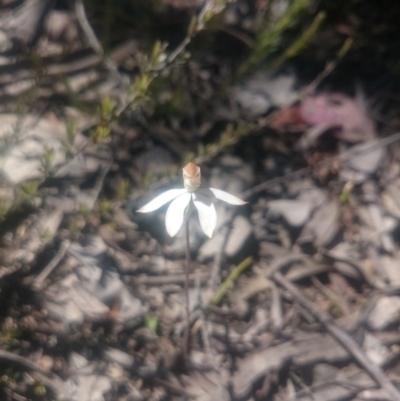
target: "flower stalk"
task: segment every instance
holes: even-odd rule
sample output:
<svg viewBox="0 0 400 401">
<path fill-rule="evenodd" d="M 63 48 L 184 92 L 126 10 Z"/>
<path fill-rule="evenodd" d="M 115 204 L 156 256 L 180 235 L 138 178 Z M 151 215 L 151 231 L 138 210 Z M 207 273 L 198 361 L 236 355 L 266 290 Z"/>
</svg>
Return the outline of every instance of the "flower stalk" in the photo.
<svg viewBox="0 0 400 401">
<path fill-rule="evenodd" d="M 204 233 L 211 239 L 216 226 L 217 219 L 217 215 L 214 204 L 215 198 L 234 205 L 243 205 L 247 203 L 237 197 L 219 189 L 211 188 L 200 188 L 201 180 L 201 168 L 193 163 L 188 163 L 183 169 L 183 180 L 184 188 L 167 190 L 152 200 L 137 211 L 141 213 L 148 213 L 158 209 L 167 203 L 171 202 L 167 210 L 165 220 L 167 233 L 173 238 L 177 233 L 185 222 L 186 252 L 186 260 L 184 289 L 186 316 L 186 323 L 183 341 L 183 353 L 186 360 L 188 355 L 189 345 L 190 313 L 189 286 L 190 256 L 190 245 L 189 220 L 194 209 L 197 209 L 200 224 Z"/>
<path fill-rule="evenodd" d="M 184 332 L 183 343 L 183 351 L 184 359 L 186 360 L 188 355 L 189 349 L 189 339 L 190 317 L 190 308 L 189 285 L 189 281 L 190 263 L 191 259 L 190 254 L 190 245 L 189 222 L 189 215 L 185 219 L 185 226 L 186 248 L 186 259 L 185 278 L 184 287 L 185 301 L 186 319 L 186 323 Z"/>
</svg>

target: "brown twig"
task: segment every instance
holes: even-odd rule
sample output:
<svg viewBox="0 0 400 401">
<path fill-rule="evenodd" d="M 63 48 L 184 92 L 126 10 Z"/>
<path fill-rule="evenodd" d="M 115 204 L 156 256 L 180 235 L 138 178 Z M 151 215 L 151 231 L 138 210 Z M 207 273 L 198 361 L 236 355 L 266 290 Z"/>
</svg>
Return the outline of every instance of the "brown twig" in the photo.
<svg viewBox="0 0 400 401">
<path fill-rule="evenodd" d="M 173 275 L 156 276 L 152 276 L 144 275 L 138 276 L 135 280 L 137 283 L 147 285 L 158 286 L 174 284 L 184 284 L 186 279 L 186 274 L 171 274 Z M 202 284 L 206 283 L 210 276 L 209 271 L 204 273 L 194 273 L 189 275 L 189 283 L 199 279 Z"/>
<path fill-rule="evenodd" d="M 66 388 L 64 383 L 59 377 L 52 373 L 42 368 L 35 363 L 24 357 L 5 350 L 0 350 L 0 360 L 5 360 L 16 364 L 36 373 L 38 375 L 41 382 L 59 396 L 64 397 L 66 396 Z"/>
<path fill-rule="evenodd" d="M 56 254 L 53 258 L 42 271 L 35 279 L 33 283 L 33 287 L 37 290 L 41 290 L 43 287 L 43 282 L 56 267 L 62 259 L 67 251 L 70 245 L 70 241 L 68 240 L 64 240 L 61 244 L 60 248 Z"/>
<path fill-rule="evenodd" d="M 361 149 L 358 147 L 353 147 L 339 154 L 327 158 L 316 164 L 314 167 L 321 167 L 338 160 L 341 161 L 346 161 L 352 156 L 367 153 L 374 149 L 384 147 L 394 143 L 400 141 L 400 132 L 397 133 L 369 144 Z M 256 194 L 269 188 L 273 184 L 281 183 L 289 179 L 298 177 L 311 171 L 311 167 L 304 167 L 280 177 L 273 178 L 265 181 L 247 190 L 240 195 L 241 198 L 245 200 Z"/>
<path fill-rule="evenodd" d="M 247 46 L 248 48 L 253 49 L 254 47 L 254 39 L 253 39 L 248 35 L 238 30 L 233 27 L 226 25 L 221 25 L 219 28 L 220 31 L 224 32 L 229 35 L 230 35 L 238 40 Z"/>
<path fill-rule="evenodd" d="M 312 314 L 325 328 L 357 361 L 369 374 L 374 381 L 386 392 L 390 400 L 395 401 L 400 401 L 400 393 L 399 391 L 381 369 L 378 365 L 369 360 L 351 336 L 350 336 L 333 322 L 330 316 L 321 310 L 310 301 L 291 283 L 278 271 L 270 273 L 270 278 L 291 293 L 293 299 Z"/>
<path fill-rule="evenodd" d="M 75 0 L 75 12 L 77 20 L 88 42 L 90 47 L 94 50 L 95 53 L 103 57 L 104 64 L 110 72 L 113 77 L 119 82 L 117 83 L 122 83 L 123 80 L 118 70 L 117 66 L 111 58 L 105 55 L 105 53 L 101 44 L 97 38 L 91 26 L 88 21 L 85 10 L 84 5 L 82 0 Z"/>
<path fill-rule="evenodd" d="M 231 213 L 227 219 L 227 224 L 221 228 L 221 235 L 223 236 L 223 240 L 221 245 L 219 249 L 214 258 L 214 262 L 208 284 L 210 290 L 214 291 L 220 282 L 221 270 L 221 266 L 224 260 L 225 256 L 225 249 L 231 232 L 232 226 L 232 222 L 235 216 L 236 211 Z"/>
</svg>

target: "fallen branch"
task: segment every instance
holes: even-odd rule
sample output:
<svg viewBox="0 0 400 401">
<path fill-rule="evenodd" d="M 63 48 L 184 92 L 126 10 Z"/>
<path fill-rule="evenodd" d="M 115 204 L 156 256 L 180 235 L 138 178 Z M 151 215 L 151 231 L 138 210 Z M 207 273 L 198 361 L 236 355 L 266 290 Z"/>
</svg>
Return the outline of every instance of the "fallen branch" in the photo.
<svg viewBox="0 0 400 401">
<path fill-rule="evenodd" d="M 118 83 L 122 84 L 124 80 L 123 79 L 119 72 L 116 64 L 110 57 L 106 56 L 102 46 L 95 34 L 91 26 L 88 21 L 85 10 L 84 5 L 82 0 L 75 0 L 75 13 L 80 26 L 88 42 L 90 47 L 94 50 L 94 52 L 103 58 L 105 65 L 111 74 L 117 81 Z"/>
<path fill-rule="evenodd" d="M 60 247 L 58 251 L 54 257 L 46 266 L 42 271 L 36 278 L 33 283 L 33 287 L 37 290 L 41 290 L 43 287 L 43 283 L 44 281 L 51 273 L 57 266 L 64 256 L 69 247 L 70 243 L 70 240 L 66 240 L 62 242 Z"/>
<path fill-rule="evenodd" d="M 357 361 L 369 374 L 372 378 L 386 393 L 391 401 L 400 401 L 400 393 L 399 391 L 381 369 L 379 366 L 369 360 L 359 346 L 352 337 L 334 323 L 329 315 L 322 311 L 310 301 L 291 283 L 278 271 L 270 272 L 270 278 L 291 293 L 295 301 L 299 303 L 304 308 L 308 310 L 325 328 Z"/>
<path fill-rule="evenodd" d="M 38 375 L 39 378 L 42 383 L 60 397 L 62 398 L 66 396 L 66 387 L 64 382 L 59 377 L 52 373 L 42 368 L 35 363 L 24 357 L 5 350 L 0 350 L 0 360 L 8 361 L 24 367 L 28 370 L 33 372 Z"/>
</svg>

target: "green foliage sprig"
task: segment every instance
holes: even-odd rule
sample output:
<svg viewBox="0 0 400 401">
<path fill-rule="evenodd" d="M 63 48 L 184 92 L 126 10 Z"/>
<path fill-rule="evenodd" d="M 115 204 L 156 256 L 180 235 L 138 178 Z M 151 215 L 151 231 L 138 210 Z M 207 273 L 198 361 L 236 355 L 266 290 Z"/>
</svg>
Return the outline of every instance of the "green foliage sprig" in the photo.
<svg viewBox="0 0 400 401">
<path fill-rule="evenodd" d="M 241 66 L 238 71 L 239 75 L 243 75 L 255 67 L 273 53 L 277 51 L 282 40 L 284 32 L 293 25 L 300 13 L 310 4 L 310 0 L 292 0 L 289 4 L 285 12 L 274 21 L 271 21 L 270 9 L 267 9 L 264 16 L 264 22 L 262 27 L 257 33 L 253 49 L 247 59 Z"/>
<path fill-rule="evenodd" d="M 216 142 L 209 144 L 205 145 L 201 143 L 198 145 L 197 152 L 193 152 L 187 153 L 184 159 L 183 165 L 191 161 L 200 164 L 210 159 L 216 155 L 222 152 L 229 147 L 235 144 L 242 138 L 250 134 L 255 127 L 252 123 L 240 122 L 237 124 L 228 124 L 224 131 L 221 134 L 219 138 Z"/>
<path fill-rule="evenodd" d="M 294 40 L 284 51 L 272 64 L 271 68 L 276 68 L 278 67 L 287 60 L 301 53 L 307 46 L 310 41 L 314 36 L 327 16 L 325 12 L 319 12 L 315 17 L 312 23 L 307 28 L 299 37 L 299 38 Z"/>
</svg>

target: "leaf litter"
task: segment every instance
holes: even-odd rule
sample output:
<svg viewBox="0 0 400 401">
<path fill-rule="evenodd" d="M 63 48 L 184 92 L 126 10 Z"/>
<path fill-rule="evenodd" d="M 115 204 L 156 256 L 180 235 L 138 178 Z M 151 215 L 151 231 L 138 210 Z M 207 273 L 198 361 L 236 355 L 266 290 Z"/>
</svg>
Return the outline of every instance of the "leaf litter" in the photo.
<svg viewBox="0 0 400 401">
<path fill-rule="evenodd" d="M 77 34 L 80 15 L 39 6 L 37 2 L 26 1 L 34 15 L 27 31 L 19 31 L 17 22 L 25 18 L 27 7 L 16 8 L 2 28 L 2 48 L 15 54 L 1 60 L 16 69 L 12 75 L 0 68 L 0 94 L 11 97 L 26 95 L 37 84 L 38 105 L 22 115 L 4 105 L 1 116 L 1 203 L 4 207 L 0 275 L 2 282 L 1 360 L 26 371 L 26 377 L 9 377 L 16 382 L 3 391 L 7 396 L 28 397 L 27 387 L 41 383 L 50 390 L 48 398 L 85 401 L 122 400 L 291 400 L 398 399 L 397 378 L 400 307 L 399 298 L 399 216 L 398 147 L 387 147 L 363 97 L 325 90 L 301 98 L 298 88 L 302 83 L 296 73 L 258 73 L 233 88 L 231 103 L 212 95 L 220 77 L 209 72 L 207 62 L 221 70 L 227 67 L 220 58 L 193 58 L 188 86 L 193 93 L 185 108 L 198 111 L 170 118 L 149 104 L 141 110 L 149 122 L 148 131 L 129 109 L 110 125 L 111 135 L 102 142 L 93 140 L 93 130 L 104 134 L 108 116 L 97 122 L 93 115 L 79 109 L 79 99 L 90 103 L 109 93 L 122 111 L 126 94 L 119 85 L 129 79 L 128 71 L 137 71 L 137 41 L 111 46 L 106 77 L 101 64 L 103 56 Z M 177 149 L 188 149 L 198 138 L 192 128 L 202 121 L 205 139 L 212 140 L 222 121 L 255 121 L 255 135 L 239 139 L 238 146 L 217 150 L 201 164 L 212 187 L 222 188 L 237 194 L 251 192 L 249 207 L 236 216 L 218 209 L 220 219 L 214 239 L 205 239 L 197 229 L 193 254 L 196 258 L 190 275 L 191 353 L 185 365 L 182 360 L 181 337 L 185 322 L 181 237 L 167 239 L 163 226 L 165 210 L 160 210 L 148 224 L 131 213 L 152 185 L 172 187 Z M 25 59 L 14 43 L 36 47 L 44 61 L 45 81 L 41 81 L 33 70 L 15 62 Z M 55 112 L 42 112 L 54 96 L 72 96 L 75 107 L 58 106 Z M 280 133 L 273 150 L 262 138 Z M 264 122 L 274 107 L 279 114 L 269 125 Z M 47 21 L 43 36 L 36 37 L 42 17 Z M 160 132 L 177 132 L 172 144 Z M 253 260 L 240 274 L 234 274 L 245 260 Z M 215 111 L 204 106 L 202 96 L 207 96 Z M 123 179 L 130 183 L 129 194 L 124 194 Z M 333 137 L 338 148 L 325 150 Z M 302 169 L 313 158 L 321 161 Z M 71 115 L 76 123 L 73 131 L 70 125 Z M 265 181 L 264 190 L 255 189 Z M 164 93 L 172 99 L 177 93 Z M 210 301 L 220 293 L 216 304 Z"/>
</svg>

